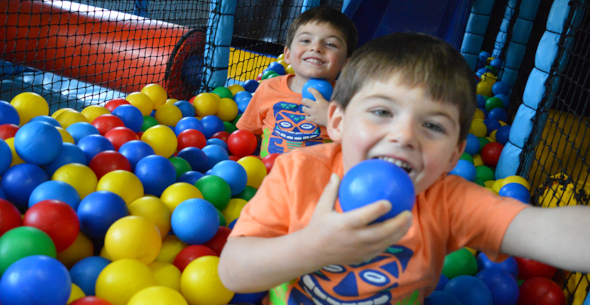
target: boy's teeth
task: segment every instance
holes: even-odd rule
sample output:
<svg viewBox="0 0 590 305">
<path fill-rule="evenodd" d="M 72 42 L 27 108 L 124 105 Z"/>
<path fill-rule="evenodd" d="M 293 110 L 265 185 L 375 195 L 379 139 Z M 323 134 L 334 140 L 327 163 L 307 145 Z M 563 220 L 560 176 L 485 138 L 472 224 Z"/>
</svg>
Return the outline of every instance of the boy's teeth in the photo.
<svg viewBox="0 0 590 305">
<path fill-rule="evenodd" d="M 321 63 L 321 61 L 316 59 L 306 59 L 306 61 L 314 63 Z"/>
<path fill-rule="evenodd" d="M 411 167 L 407 162 L 388 157 L 379 157 L 378 159 L 386 161 L 394 164 L 397 165 L 397 166 L 407 170 L 411 170 Z"/>
</svg>

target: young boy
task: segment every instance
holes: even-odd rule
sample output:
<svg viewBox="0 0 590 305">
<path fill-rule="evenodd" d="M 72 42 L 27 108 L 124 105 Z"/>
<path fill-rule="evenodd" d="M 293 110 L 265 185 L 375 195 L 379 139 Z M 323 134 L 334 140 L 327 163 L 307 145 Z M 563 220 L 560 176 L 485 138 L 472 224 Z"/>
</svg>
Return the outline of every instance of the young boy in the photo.
<svg viewBox="0 0 590 305">
<path fill-rule="evenodd" d="M 327 118 L 328 103 L 317 90 L 310 89 L 317 102 L 307 99 L 302 100 L 302 88 L 309 79 L 322 78 L 333 84 L 357 45 L 357 30 L 351 20 L 342 13 L 329 7 L 317 7 L 303 12 L 290 26 L 284 51 L 284 61 L 291 65 L 295 73 L 262 81 L 237 125 L 238 129 L 245 129 L 262 136 L 260 156 L 264 157 L 271 153 L 286 153 L 298 147 L 320 144 L 329 140 L 325 127 Z"/>
<path fill-rule="evenodd" d="M 443 40 L 422 34 L 396 33 L 370 41 L 354 54 L 340 77 L 328 111 L 328 134 L 336 142 L 297 150 L 279 157 L 257 193 L 243 210 L 221 255 L 218 275 L 228 289 L 239 292 L 263 291 L 272 288 L 266 301 L 275 304 L 418 304 L 435 289 L 441 273 L 445 255 L 466 246 L 483 251 L 493 259 L 502 259 L 506 254 L 531 258 L 567 270 L 590 272 L 590 239 L 582 237 L 590 228 L 590 209 L 582 206 L 547 209 L 531 207 L 511 198 L 501 197 L 458 176 L 447 175 L 457 163 L 465 147 L 467 133 L 476 107 L 473 73 L 459 53 Z M 337 201 L 339 180 L 353 166 L 364 160 L 378 158 L 395 163 L 407 170 L 417 193 L 414 208 L 384 222 L 372 223 L 376 219 L 386 213 L 395 202 L 380 201 L 342 214 Z"/>
</svg>

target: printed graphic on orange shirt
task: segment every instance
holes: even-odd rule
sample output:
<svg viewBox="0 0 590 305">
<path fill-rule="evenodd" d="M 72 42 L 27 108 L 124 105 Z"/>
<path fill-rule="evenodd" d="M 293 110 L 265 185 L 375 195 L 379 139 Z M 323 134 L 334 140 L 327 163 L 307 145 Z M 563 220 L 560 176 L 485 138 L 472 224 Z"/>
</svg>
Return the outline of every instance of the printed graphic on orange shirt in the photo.
<svg viewBox="0 0 590 305">
<path fill-rule="evenodd" d="M 321 138 L 321 133 L 319 125 L 310 122 L 305 120 L 306 115 L 302 110 L 302 106 L 294 103 L 280 102 L 273 106 L 275 122 L 275 127 L 268 139 L 268 153 L 284 153 L 298 147 L 320 144 L 324 142 Z"/>
</svg>

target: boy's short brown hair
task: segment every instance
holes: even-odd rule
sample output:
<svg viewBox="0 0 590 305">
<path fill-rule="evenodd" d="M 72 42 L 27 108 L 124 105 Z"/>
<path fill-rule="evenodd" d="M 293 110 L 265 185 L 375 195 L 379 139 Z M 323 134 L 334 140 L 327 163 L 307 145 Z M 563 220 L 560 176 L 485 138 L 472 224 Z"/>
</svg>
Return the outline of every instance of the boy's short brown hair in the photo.
<svg viewBox="0 0 590 305">
<path fill-rule="evenodd" d="M 373 81 L 387 81 L 395 74 L 399 74 L 403 84 L 411 87 L 424 86 L 426 94 L 434 100 L 454 105 L 458 107 L 460 118 L 460 134 L 459 141 L 466 140 L 476 108 L 476 87 L 474 74 L 460 53 L 449 44 L 441 39 L 429 35 L 418 33 L 405 32 L 386 35 L 370 41 L 357 50 L 343 70 L 336 85 L 332 100 L 345 109 L 352 98 L 366 84 Z"/>
<path fill-rule="evenodd" d="M 311 23 L 326 24 L 330 26 L 341 33 L 345 40 L 347 51 L 347 57 L 351 56 L 356 47 L 358 39 L 357 29 L 353 22 L 343 13 L 335 9 L 325 6 L 321 6 L 312 8 L 305 11 L 292 22 L 289 28 L 287 35 L 286 47 L 290 48 L 292 42 L 298 28 L 303 25 Z"/>
</svg>

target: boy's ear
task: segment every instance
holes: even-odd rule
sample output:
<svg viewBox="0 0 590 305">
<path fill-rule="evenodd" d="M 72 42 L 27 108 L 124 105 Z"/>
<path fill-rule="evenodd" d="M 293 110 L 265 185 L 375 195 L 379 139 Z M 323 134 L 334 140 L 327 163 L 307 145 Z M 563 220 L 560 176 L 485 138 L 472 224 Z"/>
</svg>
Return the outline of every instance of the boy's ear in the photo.
<svg viewBox="0 0 590 305">
<path fill-rule="evenodd" d="M 447 171 L 448 172 L 452 171 L 454 169 L 458 162 L 466 146 L 466 140 L 464 140 L 458 144 L 449 161 L 449 167 Z"/>
<path fill-rule="evenodd" d="M 333 142 L 341 141 L 342 137 L 342 132 L 344 116 L 344 111 L 339 104 L 334 101 L 329 103 L 328 114 L 328 118 L 327 131 L 330 138 Z"/>
<path fill-rule="evenodd" d="M 285 62 L 285 63 L 290 64 L 291 64 L 290 55 L 290 49 L 288 47 L 284 47 L 284 53 L 283 51 L 284 57 L 285 58 L 283 58 Z"/>
</svg>

